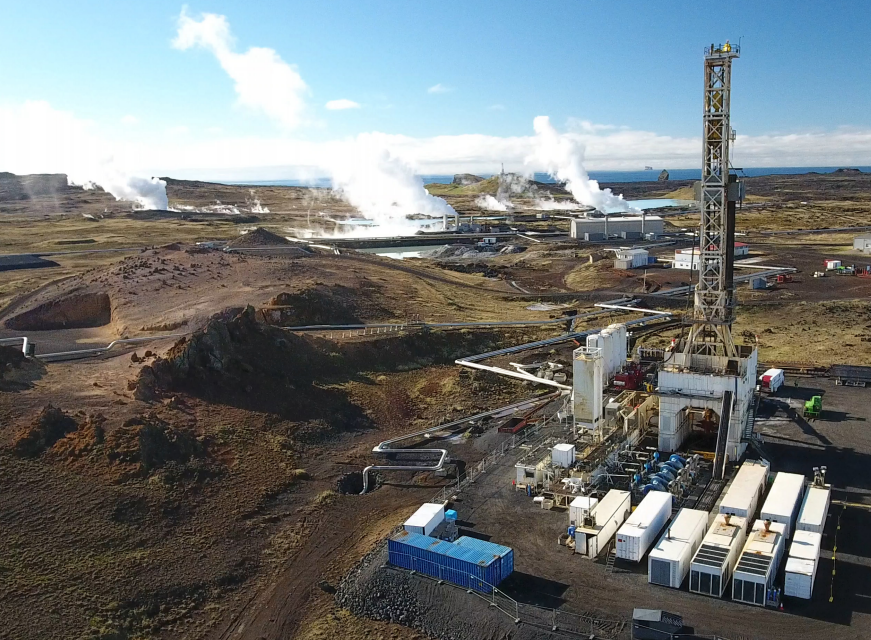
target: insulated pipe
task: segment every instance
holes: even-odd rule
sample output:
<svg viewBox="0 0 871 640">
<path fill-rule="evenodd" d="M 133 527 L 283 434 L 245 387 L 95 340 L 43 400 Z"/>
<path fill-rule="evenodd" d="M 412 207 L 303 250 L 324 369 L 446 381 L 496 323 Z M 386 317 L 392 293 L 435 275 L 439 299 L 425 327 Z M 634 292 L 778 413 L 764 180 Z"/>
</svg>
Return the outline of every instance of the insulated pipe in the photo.
<svg viewBox="0 0 871 640">
<path fill-rule="evenodd" d="M 554 387 L 566 392 L 572 391 L 572 387 L 555 382 L 555 381 L 542 378 L 520 371 L 512 371 L 498 367 L 494 367 L 473 362 L 458 360 L 454 363 L 471 368 L 488 371 L 522 380 Z"/>
<path fill-rule="evenodd" d="M 22 352 L 27 356 L 28 344 L 28 339 L 25 335 L 21 337 L 8 338 L 0 339 L 0 345 L 7 344 L 13 344 L 20 341 L 22 344 Z"/>
<path fill-rule="evenodd" d="M 662 311 L 635 307 L 633 306 L 609 304 L 607 303 L 600 303 L 593 305 L 599 308 L 632 311 L 642 313 L 655 314 L 659 315 L 665 313 Z"/>
<path fill-rule="evenodd" d="M 107 352 L 117 345 L 132 344 L 169 338 L 177 338 L 186 336 L 188 334 L 165 334 L 161 335 L 127 339 L 121 339 L 113 341 L 108 346 L 88 349 L 45 354 L 34 356 L 40 360 L 72 358 L 92 356 Z"/>
<path fill-rule="evenodd" d="M 441 454 L 438 463 L 433 466 L 403 465 L 369 465 L 363 471 L 363 488 L 361 495 L 368 491 L 369 472 L 373 470 L 393 470 L 432 471 L 441 469 L 447 456 L 447 450 L 441 449 L 393 449 L 389 447 L 394 444 L 403 440 L 421 436 L 426 436 L 434 432 L 440 431 L 486 417 L 492 416 L 502 413 L 513 413 L 520 410 L 545 404 L 558 397 L 558 392 L 541 397 L 533 398 L 454 421 L 384 441 L 372 449 L 373 453 L 379 454 L 409 452 L 422 453 L 436 453 Z"/>
</svg>

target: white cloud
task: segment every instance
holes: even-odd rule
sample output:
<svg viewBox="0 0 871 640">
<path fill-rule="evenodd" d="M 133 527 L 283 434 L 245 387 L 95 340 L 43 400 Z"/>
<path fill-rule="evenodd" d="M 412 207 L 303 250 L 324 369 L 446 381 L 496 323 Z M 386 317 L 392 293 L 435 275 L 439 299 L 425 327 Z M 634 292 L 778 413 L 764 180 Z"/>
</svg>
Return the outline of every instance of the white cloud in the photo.
<svg viewBox="0 0 871 640">
<path fill-rule="evenodd" d="M 124 116 L 120 120 L 122 124 L 130 126 L 138 124 L 140 122 L 139 118 L 133 115 L 129 114 Z"/>
<path fill-rule="evenodd" d="M 432 86 L 427 89 L 427 93 L 434 94 L 441 94 L 451 92 L 454 90 L 452 87 L 449 87 L 440 83 L 436 83 L 438 84 Z"/>
<path fill-rule="evenodd" d="M 347 99 L 337 99 L 329 101 L 325 104 L 325 108 L 329 110 L 339 110 L 356 109 L 361 107 L 360 103 Z"/>
<path fill-rule="evenodd" d="M 204 48 L 215 56 L 223 69 L 234 80 L 239 105 L 265 114 L 287 129 L 294 129 L 302 123 L 306 106 L 305 99 L 310 91 L 295 66 L 284 62 L 276 51 L 269 48 L 251 47 L 244 53 L 234 52 L 234 42 L 227 19 L 224 15 L 205 13 L 197 20 L 189 16 L 184 8 L 178 19 L 178 31 L 172 45 L 182 51 L 195 47 Z"/>
</svg>

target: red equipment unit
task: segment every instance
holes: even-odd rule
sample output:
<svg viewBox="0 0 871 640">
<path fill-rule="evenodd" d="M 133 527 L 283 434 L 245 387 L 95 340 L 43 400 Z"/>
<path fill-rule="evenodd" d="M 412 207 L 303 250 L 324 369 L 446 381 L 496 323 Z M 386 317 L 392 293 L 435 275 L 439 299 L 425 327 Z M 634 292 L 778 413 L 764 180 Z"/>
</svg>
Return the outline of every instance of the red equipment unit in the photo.
<svg viewBox="0 0 871 640">
<path fill-rule="evenodd" d="M 640 365 L 635 362 L 624 367 L 623 371 L 615 375 L 613 383 L 613 387 L 621 388 L 625 390 L 637 390 L 643 388 L 644 379 L 645 377 L 644 372 Z"/>
</svg>

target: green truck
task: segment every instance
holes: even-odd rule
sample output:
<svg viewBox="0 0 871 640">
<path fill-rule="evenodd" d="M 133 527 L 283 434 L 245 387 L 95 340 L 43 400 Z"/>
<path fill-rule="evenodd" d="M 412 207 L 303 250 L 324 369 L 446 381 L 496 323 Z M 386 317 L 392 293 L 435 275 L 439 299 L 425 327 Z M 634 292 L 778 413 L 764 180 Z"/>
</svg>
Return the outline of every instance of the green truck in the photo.
<svg viewBox="0 0 871 640">
<path fill-rule="evenodd" d="M 822 401 L 821 396 L 813 396 L 811 399 L 805 402 L 803 415 L 807 418 L 818 418 L 822 410 Z"/>
</svg>

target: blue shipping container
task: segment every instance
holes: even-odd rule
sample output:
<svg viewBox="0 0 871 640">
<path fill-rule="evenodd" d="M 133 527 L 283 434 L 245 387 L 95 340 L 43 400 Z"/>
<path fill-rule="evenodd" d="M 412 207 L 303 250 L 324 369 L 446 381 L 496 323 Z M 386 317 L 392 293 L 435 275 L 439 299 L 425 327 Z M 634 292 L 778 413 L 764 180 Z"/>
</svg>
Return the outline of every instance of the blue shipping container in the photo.
<svg viewBox="0 0 871 640">
<path fill-rule="evenodd" d="M 388 539 L 388 562 L 395 566 L 415 571 L 484 593 L 491 593 L 493 585 L 497 585 L 506 577 L 502 572 L 502 558 L 491 551 L 485 552 L 472 547 L 458 545 L 426 536 L 403 531 Z"/>
<path fill-rule="evenodd" d="M 498 556 L 501 560 L 500 574 L 502 580 L 506 579 L 513 571 L 514 565 L 513 548 L 466 536 L 462 536 L 454 542 L 455 545 L 478 549 L 484 553 L 489 553 Z"/>
</svg>

